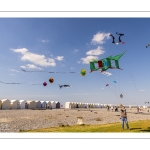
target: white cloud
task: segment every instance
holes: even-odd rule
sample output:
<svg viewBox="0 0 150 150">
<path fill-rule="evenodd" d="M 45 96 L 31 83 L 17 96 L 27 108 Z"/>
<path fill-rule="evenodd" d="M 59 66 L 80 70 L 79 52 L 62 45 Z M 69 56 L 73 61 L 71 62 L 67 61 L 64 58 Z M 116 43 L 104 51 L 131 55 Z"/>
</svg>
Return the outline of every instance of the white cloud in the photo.
<svg viewBox="0 0 150 150">
<path fill-rule="evenodd" d="M 56 56 L 58 57 L 54 58 L 60 61 L 62 61 L 64 57 L 65 56 Z"/>
<path fill-rule="evenodd" d="M 80 50 L 75 49 L 74 52 L 75 53 L 76 53 Z"/>
<path fill-rule="evenodd" d="M 18 70 L 12 69 L 9 71 L 16 72 L 20 72 Z"/>
<path fill-rule="evenodd" d="M 72 67 L 69 69 L 73 70 L 75 68 Z"/>
<path fill-rule="evenodd" d="M 78 64 L 82 63 L 80 62 L 82 61 L 77 61 Z"/>
<path fill-rule="evenodd" d="M 93 45 L 97 44 L 101 44 L 105 43 L 105 40 L 110 38 L 109 34 L 110 36 L 110 33 L 98 32 L 98 33 L 94 35 L 92 40 L 91 43 L 91 44 L 95 44 Z"/>
<path fill-rule="evenodd" d="M 38 67 L 33 64 L 27 64 L 27 66 L 26 64 L 27 68 L 37 69 L 42 70 L 42 68 Z"/>
<path fill-rule="evenodd" d="M 19 66 L 24 69 L 27 67 L 23 66 Z"/>
<path fill-rule="evenodd" d="M 43 43 L 48 43 L 50 41 L 48 40 L 42 40 Z"/>
<path fill-rule="evenodd" d="M 138 91 L 143 92 L 147 90 L 142 90 L 144 89 Z"/>
<path fill-rule="evenodd" d="M 23 61 L 28 61 L 40 66 L 45 67 L 52 66 L 56 66 L 55 60 L 51 58 L 47 58 L 43 55 L 41 55 L 29 52 L 26 48 L 22 48 L 18 49 L 10 49 L 13 51 L 17 53 L 21 53 L 22 54 L 21 59 Z"/>
<path fill-rule="evenodd" d="M 24 66 L 19 66 L 23 69 L 28 68 L 33 69 L 37 69 L 42 70 L 42 68 L 35 66 L 37 65 L 32 64 L 28 64 Z"/>
<path fill-rule="evenodd" d="M 89 62 L 95 60 L 93 59 L 98 59 L 98 57 L 96 56 L 88 56 L 84 58 L 81 58 L 83 64 L 89 64 Z"/>
<path fill-rule="evenodd" d="M 86 55 L 100 55 L 104 53 L 105 51 L 102 50 L 104 49 L 100 46 L 98 46 L 97 49 L 89 50 L 91 51 L 86 52 Z"/>
<path fill-rule="evenodd" d="M 104 71 L 105 72 L 101 72 L 99 73 L 109 76 L 113 75 L 112 74 L 112 73 Z"/>
</svg>

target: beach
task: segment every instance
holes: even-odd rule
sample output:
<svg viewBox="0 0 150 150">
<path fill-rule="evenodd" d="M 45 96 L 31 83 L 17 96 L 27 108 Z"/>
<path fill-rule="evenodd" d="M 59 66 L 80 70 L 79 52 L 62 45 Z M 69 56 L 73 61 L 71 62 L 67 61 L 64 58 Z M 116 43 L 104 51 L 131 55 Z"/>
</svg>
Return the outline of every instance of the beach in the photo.
<svg viewBox="0 0 150 150">
<path fill-rule="evenodd" d="M 83 119 L 84 124 L 105 124 L 112 123 L 121 122 L 120 117 L 120 108 L 118 112 L 111 111 L 110 109 L 108 112 L 106 108 L 93 108 L 89 109 L 85 108 L 67 109 L 59 108 L 61 109 L 57 109 L 35 110 L 26 109 L 22 110 L 0 110 L 0 132 L 17 132 L 25 130 L 31 130 L 35 129 L 53 127 L 57 127 L 61 125 L 67 125 L 72 126 L 77 124 L 78 118 L 78 117 L 82 117 Z M 137 109 L 135 108 L 129 109 L 131 108 L 126 108 L 128 115 L 128 119 L 129 125 L 131 121 L 144 120 L 150 119 L 150 112 L 146 111 L 149 109 L 143 109 L 142 113 L 137 113 Z"/>
</svg>

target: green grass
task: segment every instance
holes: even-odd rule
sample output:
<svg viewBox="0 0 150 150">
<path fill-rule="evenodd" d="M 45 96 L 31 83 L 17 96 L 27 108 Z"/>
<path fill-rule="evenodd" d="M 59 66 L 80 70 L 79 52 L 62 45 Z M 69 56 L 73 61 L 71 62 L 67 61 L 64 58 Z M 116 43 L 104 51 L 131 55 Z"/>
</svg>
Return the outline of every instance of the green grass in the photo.
<svg viewBox="0 0 150 150">
<path fill-rule="evenodd" d="M 122 130 L 121 125 L 121 123 L 106 124 L 96 125 L 79 125 L 71 126 L 67 125 L 62 127 L 55 127 L 45 128 L 33 130 L 22 130 L 19 132 L 150 132 L 150 120 L 138 120 L 140 121 L 128 122 L 130 129 L 131 130 L 127 130 L 125 125 L 124 124 L 125 128 L 126 129 Z"/>
</svg>

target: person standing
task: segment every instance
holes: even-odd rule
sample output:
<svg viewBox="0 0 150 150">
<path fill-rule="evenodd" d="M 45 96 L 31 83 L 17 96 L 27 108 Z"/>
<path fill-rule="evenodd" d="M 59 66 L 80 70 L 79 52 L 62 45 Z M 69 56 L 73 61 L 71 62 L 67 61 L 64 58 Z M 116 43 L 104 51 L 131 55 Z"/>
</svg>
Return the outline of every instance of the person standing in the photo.
<svg viewBox="0 0 150 150">
<path fill-rule="evenodd" d="M 122 130 L 124 130 L 124 122 L 126 125 L 126 127 L 129 131 L 129 127 L 127 117 L 127 113 L 125 108 L 124 105 L 121 109 L 121 116 L 122 126 Z"/>
<path fill-rule="evenodd" d="M 111 106 L 111 109 L 113 113 L 113 106 Z"/>
<path fill-rule="evenodd" d="M 137 106 L 137 111 L 139 114 L 139 106 Z"/>
</svg>

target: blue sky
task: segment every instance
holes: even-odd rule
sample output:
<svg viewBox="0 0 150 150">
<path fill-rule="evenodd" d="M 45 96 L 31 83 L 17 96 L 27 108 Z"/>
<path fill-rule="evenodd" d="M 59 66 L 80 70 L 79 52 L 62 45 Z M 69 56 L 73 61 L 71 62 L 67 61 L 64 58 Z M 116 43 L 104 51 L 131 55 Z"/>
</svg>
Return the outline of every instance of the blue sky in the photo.
<svg viewBox="0 0 150 150">
<path fill-rule="evenodd" d="M 150 47 L 146 48 L 146 46 L 150 41 L 150 33 L 149 29 L 150 23 L 150 18 L 69 18 L 0 18 L 0 53 L 1 51 L 0 60 L 0 81 L 10 83 L 25 83 L 23 84 L 6 84 L 0 83 L 0 99 L 6 98 L 9 99 L 26 99 L 59 101 L 63 106 L 66 101 L 77 102 L 98 103 L 107 104 L 135 104 L 144 105 L 144 101 L 149 101 L 150 84 L 149 79 L 150 68 L 147 66 L 150 62 L 149 56 L 150 52 Z M 120 54 L 125 51 L 127 50 L 125 54 L 120 58 L 119 63 L 120 67 L 124 70 L 108 69 L 107 72 L 110 76 L 106 74 L 102 74 L 98 71 L 90 73 L 89 60 L 95 58 L 101 59 L 112 55 L 114 56 Z M 112 39 L 108 36 L 111 32 L 116 38 L 118 38 L 116 31 L 125 34 L 121 39 L 126 43 L 117 45 L 112 43 Z M 44 72 L 24 72 L 20 69 L 22 68 L 26 70 L 64 72 L 68 72 L 75 71 L 75 74 L 67 73 L 56 73 L 52 74 Z M 72 87 L 59 89 L 58 84 L 68 84 Z M 84 77 L 79 74 L 81 69 L 86 69 L 87 73 Z M 54 83 L 50 85 L 49 80 L 50 77 L 54 78 Z M 47 82 L 48 84 L 45 88 L 42 82 Z M 39 83 L 42 85 L 32 85 L 32 83 Z M 123 94 L 123 98 L 119 98 L 121 93 Z M 109 87 L 105 85 L 109 83 Z"/>
</svg>

